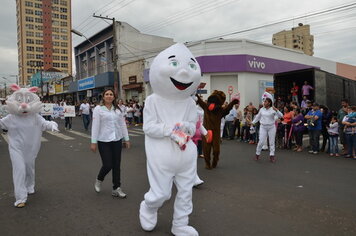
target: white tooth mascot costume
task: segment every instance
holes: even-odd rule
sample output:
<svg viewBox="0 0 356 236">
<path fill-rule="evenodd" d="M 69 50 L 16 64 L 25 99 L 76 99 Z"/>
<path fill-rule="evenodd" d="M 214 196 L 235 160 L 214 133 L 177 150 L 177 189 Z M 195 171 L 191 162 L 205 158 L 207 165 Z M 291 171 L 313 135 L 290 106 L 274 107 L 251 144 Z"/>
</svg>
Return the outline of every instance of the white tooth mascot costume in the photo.
<svg viewBox="0 0 356 236">
<path fill-rule="evenodd" d="M 171 232 L 175 235 L 179 236 L 184 235 L 198 235 L 198 233 L 193 227 L 188 226 L 189 216 L 192 211 L 192 189 L 196 175 L 196 167 L 197 147 L 191 140 L 187 139 L 187 142 L 182 146 L 177 144 L 177 138 L 175 134 L 177 126 L 188 136 L 192 137 L 195 133 L 197 118 L 197 110 L 195 102 L 191 97 L 198 87 L 200 83 L 201 71 L 199 65 L 194 57 L 187 47 L 182 44 L 176 44 L 161 52 L 153 61 L 149 71 L 150 81 L 153 92 L 145 101 L 143 130 L 145 133 L 145 147 L 147 158 L 147 170 L 150 187 L 149 191 L 145 195 L 140 207 L 139 215 L 142 228 L 147 231 L 152 231 L 155 227 L 157 223 L 157 212 L 164 202 L 171 198 L 172 184 L 174 183 L 177 189 L 177 193 L 174 205 L 174 212 Z"/>
<path fill-rule="evenodd" d="M 15 197 L 16 201 L 14 205 L 20 208 L 25 206 L 28 194 L 33 194 L 35 190 L 35 160 L 40 149 L 41 141 L 42 131 L 47 130 L 58 131 L 58 124 L 52 121 L 46 121 L 43 117 L 38 114 L 40 112 L 42 104 L 39 98 L 35 93 L 37 91 L 37 87 L 25 88 L 20 88 L 18 85 L 14 84 L 10 86 L 14 92 L 8 99 L 6 102 L 9 115 L 0 120 L 0 128 L 8 130 L 9 150 L 11 160 L 13 169 L 13 177 Z"/>
</svg>

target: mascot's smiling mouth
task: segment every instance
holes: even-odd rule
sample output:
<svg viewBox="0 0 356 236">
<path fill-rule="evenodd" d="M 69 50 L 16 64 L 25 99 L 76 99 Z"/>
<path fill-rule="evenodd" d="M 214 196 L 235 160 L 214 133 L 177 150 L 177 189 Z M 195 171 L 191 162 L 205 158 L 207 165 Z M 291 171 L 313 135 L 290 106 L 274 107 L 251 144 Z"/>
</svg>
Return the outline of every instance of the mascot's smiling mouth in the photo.
<svg viewBox="0 0 356 236">
<path fill-rule="evenodd" d="M 170 78 L 171 80 L 173 84 L 174 84 L 176 88 L 180 90 L 184 90 L 186 89 L 193 84 L 193 82 L 189 83 L 182 83 L 176 80 L 171 77 Z"/>
</svg>

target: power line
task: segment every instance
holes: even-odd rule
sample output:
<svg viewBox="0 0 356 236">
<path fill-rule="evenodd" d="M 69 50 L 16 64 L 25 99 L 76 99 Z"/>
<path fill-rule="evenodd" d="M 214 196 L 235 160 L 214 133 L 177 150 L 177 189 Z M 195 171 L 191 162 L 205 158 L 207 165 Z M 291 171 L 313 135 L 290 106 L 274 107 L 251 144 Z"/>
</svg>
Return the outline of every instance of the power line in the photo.
<svg viewBox="0 0 356 236">
<path fill-rule="evenodd" d="M 106 10 L 101 12 L 100 11 L 100 9 L 94 12 L 94 14 L 98 13 L 97 16 L 98 15 L 110 15 L 111 13 L 111 11 L 117 11 L 122 9 L 137 0 L 130 0 L 129 2 L 125 2 L 128 0 L 120 0 L 113 6 Z M 89 31 L 93 31 L 100 27 L 95 27 L 101 24 L 101 21 L 97 22 L 94 27 L 90 27 L 97 19 L 93 18 L 91 20 L 87 22 L 84 26 L 79 29 L 78 29 L 81 33 L 85 34 L 89 32 Z M 110 11 L 110 13 L 106 13 L 109 11 Z M 109 24 L 108 22 L 104 21 L 105 22 Z M 113 1 L 109 3 L 111 4 Z M 109 5 L 108 3 L 107 7 Z M 93 15 L 89 16 L 92 17 L 92 16 Z M 86 29 L 88 27 L 90 28 Z M 124 5 L 121 5 L 122 4 Z M 117 9 L 118 8 L 120 9 Z M 87 30 L 84 30 L 85 29 Z"/>
<path fill-rule="evenodd" d="M 169 16 L 170 17 L 165 18 L 166 21 L 181 15 L 183 12 L 183 14 L 188 12 L 192 10 L 191 9 L 197 8 L 204 4 L 208 5 L 213 2 L 215 2 L 215 0 L 211 0 L 207 2 L 203 0 L 194 5 L 188 7 L 174 14 Z M 162 21 L 158 20 L 159 21 L 149 23 L 142 26 L 140 27 L 143 29 L 149 28 L 149 27 L 157 25 L 162 23 Z"/>
<path fill-rule="evenodd" d="M 206 4 L 201 8 L 195 8 L 190 11 L 186 12 L 187 11 L 180 12 L 176 17 L 169 19 L 164 22 L 159 23 L 155 25 L 146 28 L 141 31 L 152 32 L 153 32 L 172 24 L 182 21 L 190 19 L 194 17 L 196 17 L 210 11 L 214 10 L 218 8 L 236 1 L 237 0 L 226 0 L 224 1 L 213 2 L 212 4 Z"/>
<path fill-rule="evenodd" d="M 81 23 L 75 26 L 75 29 L 79 30 L 81 25 L 85 23 L 87 20 L 91 18 L 92 14 L 89 15 L 89 16 L 82 21 L 81 22 Z M 104 5 L 94 12 L 95 13 L 96 13 L 110 5 L 114 2 L 118 0 L 112 0 L 111 2 L 105 5 Z"/>
<path fill-rule="evenodd" d="M 113 12 L 121 10 L 125 7 L 136 1 L 137 0 L 132 0 L 130 1 L 118 9 L 117 10 L 115 9 L 111 9 L 113 10 L 106 14 L 109 15 L 113 13 Z"/>
<path fill-rule="evenodd" d="M 198 42 L 215 39 L 218 38 L 225 37 L 229 36 L 243 33 L 248 32 L 255 30 L 261 29 L 263 28 L 272 26 L 287 22 L 294 20 L 299 19 L 306 17 L 317 16 L 317 15 L 326 14 L 326 13 L 345 8 L 352 7 L 356 7 L 356 2 L 350 4 L 338 6 L 333 8 L 316 12 L 310 13 L 306 15 L 295 17 L 277 21 L 275 22 L 265 24 L 258 26 L 253 27 L 246 29 L 233 32 L 229 33 L 227 33 L 204 39 L 195 41 L 191 41 L 190 43 Z"/>
</svg>

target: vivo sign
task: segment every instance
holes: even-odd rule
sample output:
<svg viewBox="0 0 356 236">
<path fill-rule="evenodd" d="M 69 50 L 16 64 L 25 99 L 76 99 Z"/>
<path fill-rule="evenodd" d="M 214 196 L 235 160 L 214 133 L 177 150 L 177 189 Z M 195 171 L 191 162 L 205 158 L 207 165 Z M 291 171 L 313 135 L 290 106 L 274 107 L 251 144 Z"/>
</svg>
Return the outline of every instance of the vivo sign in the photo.
<svg viewBox="0 0 356 236">
<path fill-rule="evenodd" d="M 250 68 L 259 69 L 265 69 L 266 67 L 265 63 L 263 62 L 257 61 L 256 58 L 253 58 L 253 60 L 248 60 L 248 65 L 249 63 Z"/>
</svg>

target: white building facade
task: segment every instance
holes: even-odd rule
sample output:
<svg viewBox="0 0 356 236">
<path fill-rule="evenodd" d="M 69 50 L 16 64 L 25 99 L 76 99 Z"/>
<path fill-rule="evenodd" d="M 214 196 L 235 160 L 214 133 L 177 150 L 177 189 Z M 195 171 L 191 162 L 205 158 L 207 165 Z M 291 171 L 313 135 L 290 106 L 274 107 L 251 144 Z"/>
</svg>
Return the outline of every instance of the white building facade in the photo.
<svg viewBox="0 0 356 236">
<path fill-rule="evenodd" d="M 293 71 L 314 68 L 338 75 L 343 76 L 338 68 L 339 63 L 324 59 L 306 55 L 302 52 L 249 40 L 239 39 L 241 40 L 221 40 L 205 41 L 186 44 L 198 61 L 202 71 L 202 78 L 201 82 L 206 84 L 199 92 L 205 100 L 214 90 L 220 90 L 226 93 L 228 101 L 229 97 L 228 90 L 231 85 L 233 89 L 232 94 L 239 92 L 241 99 L 241 106 L 246 106 L 250 101 L 255 105 L 260 104 L 262 95 L 266 88 L 273 88 L 273 74 Z M 151 56 L 146 59 L 146 68 L 144 72 L 144 78 L 145 82 L 149 82 L 149 65 L 155 56 Z M 351 72 L 356 70 L 356 66 L 347 65 Z M 148 83 L 146 92 L 150 91 Z M 349 79 L 356 79 L 353 77 Z"/>
</svg>

